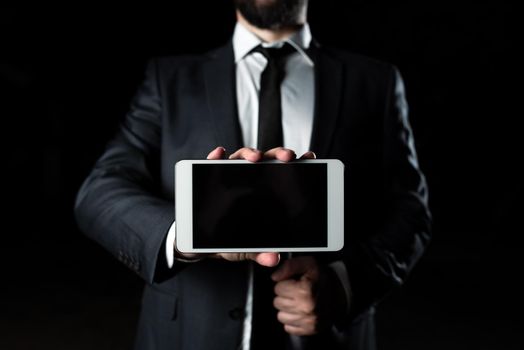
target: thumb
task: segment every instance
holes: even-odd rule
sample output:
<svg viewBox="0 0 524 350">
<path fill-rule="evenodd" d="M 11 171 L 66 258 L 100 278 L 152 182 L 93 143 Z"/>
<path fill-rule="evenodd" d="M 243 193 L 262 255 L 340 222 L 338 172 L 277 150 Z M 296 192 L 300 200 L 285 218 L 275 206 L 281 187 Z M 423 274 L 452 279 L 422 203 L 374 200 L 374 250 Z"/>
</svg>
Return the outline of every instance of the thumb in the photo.
<svg viewBox="0 0 524 350">
<path fill-rule="evenodd" d="M 259 253 L 254 255 L 251 259 L 253 260 L 260 265 L 269 267 L 273 267 L 275 266 L 279 263 L 280 259 L 280 254 L 278 253 Z"/>
<path fill-rule="evenodd" d="M 224 260 L 235 262 L 248 260 L 252 260 L 259 264 L 263 266 L 271 267 L 276 266 L 279 262 L 280 257 L 279 253 L 218 253 L 210 257 L 226 259 Z"/>
<path fill-rule="evenodd" d="M 217 147 L 207 155 L 206 159 L 211 160 L 216 160 L 223 159 L 226 151 L 224 147 L 218 146 L 220 147 Z"/>
<path fill-rule="evenodd" d="M 272 280 L 276 282 L 285 280 L 299 276 L 305 275 L 316 272 L 318 269 L 316 261 L 313 257 L 308 256 L 304 256 L 291 259 L 285 261 L 280 268 L 271 275 Z"/>
</svg>

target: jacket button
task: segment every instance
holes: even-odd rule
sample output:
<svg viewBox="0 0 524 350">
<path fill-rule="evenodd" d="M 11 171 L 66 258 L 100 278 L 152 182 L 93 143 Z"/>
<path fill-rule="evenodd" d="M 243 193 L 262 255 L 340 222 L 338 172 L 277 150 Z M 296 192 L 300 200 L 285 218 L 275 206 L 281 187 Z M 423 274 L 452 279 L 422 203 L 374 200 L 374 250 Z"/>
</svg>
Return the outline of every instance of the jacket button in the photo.
<svg viewBox="0 0 524 350">
<path fill-rule="evenodd" d="M 239 307 L 237 307 L 229 311 L 229 317 L 233 320 L 238 320 L 243 319 L 244 315 L 244 311 L 243 308 Z"/>
</svg>

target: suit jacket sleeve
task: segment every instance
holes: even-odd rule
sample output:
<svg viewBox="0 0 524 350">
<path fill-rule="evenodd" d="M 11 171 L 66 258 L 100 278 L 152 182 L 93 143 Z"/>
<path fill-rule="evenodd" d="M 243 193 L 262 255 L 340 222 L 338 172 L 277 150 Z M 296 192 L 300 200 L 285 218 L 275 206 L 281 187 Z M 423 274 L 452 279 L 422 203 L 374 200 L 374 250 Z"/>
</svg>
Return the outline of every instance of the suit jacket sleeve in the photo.
<svg viewBox="0 0 524 350">
<path fill-rule="evenodd" d="M 384 197 L 385 201 L 384 222 L 380 230 L 359 245 L 347 247 L 346 265 L 352 290 L 352 297 L 350 317 L 354 318 L 387 295 L 393 288 L 401 285 L 416 262 L 423 252 L 430 238 L 430 213 L 428 207 L 427 188 L 425 179 L 419 168 L 412 132 L 409 123 L 403 83 L 401 77 L 396 68 L 391 68 L 389 76 L 383 122 L 384 131 L 383 167 Z"/>
<path fill-rule="evenodd" d="M 157 84 L 157 70 L 155 61 L 151 61 L 147 67 L 145 80 L 132 101 L 130 110 L 115 137 L 110 143 L 79 191 L 75 206 L 75 214 L 80 228 L 91 238 L 99 243 L 149 283 L 153 281 L 159 255 L 163 253 L 162 244 L 174 218 L 174 206 L 172 202 L 162 198 L 159 183 L 160 162 L 159 155 L 161 132 L 160 128 L 161 110 L 159 91 Z"/>
</svg>

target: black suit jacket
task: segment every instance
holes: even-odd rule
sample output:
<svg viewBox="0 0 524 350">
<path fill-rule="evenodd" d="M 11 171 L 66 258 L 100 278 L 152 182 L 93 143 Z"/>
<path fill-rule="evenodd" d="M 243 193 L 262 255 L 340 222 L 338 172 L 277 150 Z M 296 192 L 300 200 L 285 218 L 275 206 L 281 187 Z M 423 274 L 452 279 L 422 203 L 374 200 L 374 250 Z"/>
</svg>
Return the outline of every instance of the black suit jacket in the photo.
<svg viewBox="0 0 524 350">
<path fill-rule="evenodd" d="M 167 269 L 164 254 L 165 237 L 174 219 L 173 165 L 180 159 L 202 159 L 218 145 L 234 152 L 242 143 L 236 108 L 235 73 L 232 45 L 228 44 L 205 55 L 151 59 L 146 71 L 146 76 L 117 135 L 110 143 L 79 191 L 76 204 L 77 221 L 84 232 L 102 245 L 147 282 L 138 332 L 137 347 L 145 349 L 235 349 L 240 340 L 242 325 L 242 311 L 245 303 L 247 270 L 245 263 L 233 263 L 212 259 L 190 264 L 176 262 L 173 269 Z M 314 125 L 310 149 L 320 158 L 338 158 L 346 164 L 345 182 L 346 214 L 345 248 L 341 252 L 316 255 L 322 264 L 339 259 L 345 260 L 353 293 L 351 312 L 336 328 L 342 332 L 346 326 L 352 330 L 351 342 L 365 344 L 354 349 L 370 348 L 369 310 L 393 288 L 401 284 L 421 254 L 429 238 L 429 215 L 425 180 L 418 167 L 401 77 L 393 66 L 360 56 L 316 46 L 311 50 L 315 63 L 316 92 Z"/>
</svg>

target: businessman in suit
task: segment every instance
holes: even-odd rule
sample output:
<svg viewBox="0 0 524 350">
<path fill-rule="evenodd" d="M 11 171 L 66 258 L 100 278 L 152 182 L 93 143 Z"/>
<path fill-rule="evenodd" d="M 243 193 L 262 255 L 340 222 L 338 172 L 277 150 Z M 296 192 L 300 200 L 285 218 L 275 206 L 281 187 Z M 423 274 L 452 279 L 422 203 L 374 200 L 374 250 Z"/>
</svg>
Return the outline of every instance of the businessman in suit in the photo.
<svg viewBox="0 0 524 350">
<path fill-rule="evenodd" d="M 204 55 L 155 58 L 148 65 L 144 80 L 118 133 L 110 143 L 79 191 L 75 209 L 79 225 L 87 235 L 98 242 L 146 281 L 136 343 L 136 349 L 257 349 L 269 346 L 273 349 L 374 349 L 374 306 L 393 289 L 401 285 L 428 243 L 430 218 L 425 180 L 418 166 L 401 77 L 395 67 L 385 63 L 322 46 L 312 40 L 306 20 L 307 0 L 235 0 L 238 21 L 231 42 Z M 253 162 L 275 159 L 285 162 L 301 158 L 338 158 L 348 166 L 345 176 L 345 247 L 341 252 L 304 255 L 280 262 L 277 253 L 195 255 L 178 253 L 175 245 L 173 167 L 178 160 L 206 158 L 211 159 L 246 159 Z M 278 48 L 284 45 L 291 49 L 282 60 L 278 113 L 263 112 L 261 83 L 272 58 L 261 48 Z M 281 144 L 268 148 L 261 147 L 262 116 L 280 114 L 278 121 Z M 256 304 L 265 295 L 275 307 L 273 319 L 257 319 Z M 259 292 L 257 270 L 277 266 L 269 277 L 273 282 L 272 290 Z M 266 213 L 253 213 L 253 223 L 275 213 L 268 207 Z"/>
</svg>

